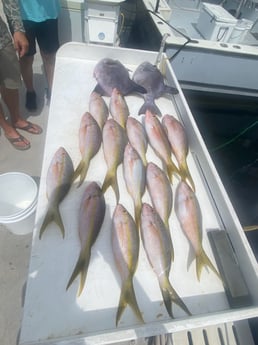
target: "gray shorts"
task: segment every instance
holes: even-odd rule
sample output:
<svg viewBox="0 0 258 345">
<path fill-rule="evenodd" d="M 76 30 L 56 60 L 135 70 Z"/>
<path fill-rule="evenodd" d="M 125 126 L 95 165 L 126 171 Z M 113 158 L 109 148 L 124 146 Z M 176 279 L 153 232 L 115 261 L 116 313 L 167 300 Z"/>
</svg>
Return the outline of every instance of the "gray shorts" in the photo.
<svg viewBox="0 0 258 345">
<path fill-rule="evenodd" d="M 12 89 L 17 89 L 20 87 L 21 83 L 21 79 L 19 62 L 17 57 L 16 52 L 12 43 L 11 43 L 2 49 L 0 49 L 0 85 L 7 88 Z"/>
</svg>

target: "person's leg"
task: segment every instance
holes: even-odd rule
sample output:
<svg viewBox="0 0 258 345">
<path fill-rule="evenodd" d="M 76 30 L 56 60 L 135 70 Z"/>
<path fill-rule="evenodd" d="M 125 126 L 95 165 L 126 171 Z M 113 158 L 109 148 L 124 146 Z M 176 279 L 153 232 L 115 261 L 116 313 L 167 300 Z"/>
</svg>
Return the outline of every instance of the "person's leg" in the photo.
<svg viewBox="0 0 258 345">
<path fill-rule="evenodd" d="M 28 149 L 30 146 L 30 142 L 25 138 L 18 133 L 15 128 L 13 128 L 5 118 L 3 109 L 0 103 L 0 126 L 3 130 L 6 137 L 16 149 L 23 150 Z"/>
<path fill-rule="evenodd" d="M 22 77 L 26 88 L 28 92 L 35 92 L 33 82 L 33 66 L 34 56 L 26 56 L 26 55 L 20 59 L 20 65 Z"/>
<path fill-rule="evenodd" d="M 19 88 L 21 84 L 20 72 L 20 68 L 16 53 L 13 46 L 11 41 L 10 44 L 0 50 L 0 92 L 2 97 L 2 101 L 6 104 L 10 115 L 10 123 L 7 121 L 5 119 L 2 107 L 1 108 L 1 126 L 3 129 L 7 138 L 11 141 L 19 138 L 23 138 L 22 141 L 28 145 L 29 141 L 22 137 L 17 131 L 16 128 L 24 129 L 33 134 L 38 134 L 42 132 L 42 130 L 39 126 L 31 124 L 31 123 L 23 119 L 22 118 L 20 113 L 19 96 Z M 21 146 L 20 142 L 18 146 Z"/>
<path fill-rule="evenodd" d="M 21 84 L 19 64 L 12 42 L 9 43 L 9 44 L 0 50 L 0 93 L 4 102 L 5 100 L 5 91 L 6 87 L 18 90 Z M 3 130 L 6 137 L 12 144 L 15 147 L 22 150 L 27 149 L 30 147 L 29 141 L 19 134 L 13 126 L 12 121 L 10 122 L 6 119 L 3 108 L 0 101 L 0 126 Z"/>
<path fill-rule="evenodd" d="M 26 94 L 26 100 L 25 105 L 28 110 L 32 111 L 37 109 L 36 94 L 34 87 L 33 78 L 33 66 L 34 56 L 36 52 L 36 25 L 38 24 L 31 21 L 24 20 L 23 22 L 26 34 L 29 44 L 29 50 L 25 56 L 20 59 L 20 68 L 23 80 L 27 91 Z"/>
<path fill-rule="evenodd" d="M 56 52 L 59 48 L 58 29 L 58 19 L 51 19 L 43 22 L 38 26 L 37 31 L 37 40 L 40 50 L 41 55 L 43 62 L 47 80 L 49 89 L 49 93 L 51 94 L 55 64 L 55 60 Z"/>
<path fill-rule="evenodd" d="M 44 52 L 42 50 L 40 51 L 44 67 L 48 84 L 50 95 L 52 90 L 54 72 L 55 64 L 55 53 L 53 54 L 48 54 Z"/>
<path fill-rule="evenodd" d="M 10 114 L 11 120 L 11 124 L 12 124 L 14 128 L 27 130 L 29 133 L 34 134 L 39 134 L 43 131 L 42 130 L 38 125 L 34 124 L 31 123 L 23 119 L 20 114 L 19 97 L 19 93 L 18 89 L 10 89 L 5 87 L 1 87 L 1 92 L 2 98 L 8 109 Z"/>
</svg>

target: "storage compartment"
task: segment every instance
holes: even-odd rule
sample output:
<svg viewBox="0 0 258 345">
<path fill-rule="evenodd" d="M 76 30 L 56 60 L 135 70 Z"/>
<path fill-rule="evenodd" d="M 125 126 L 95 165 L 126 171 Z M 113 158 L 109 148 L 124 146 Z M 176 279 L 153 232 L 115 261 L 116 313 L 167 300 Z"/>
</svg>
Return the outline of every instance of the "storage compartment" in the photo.
<svg viewBox="0 0 258 345">
<path fill-rule="evenodd" d="M 233 29 L 233 30 L 230 37 L 228 42 L 233 43 L 242 43 L 244 40 L 248 32 L 252 27 L 254 23 L 251 21 L 243 18 L 243 19 L 238 20 L 237 23 Z"/>
<path fill-rule="evenodd" d="M 114 3 L 102 2 L 94 2 L 88 1 L 85 5 L 85 41 L 89 43 L 99 43 L 104 44 L 115 45 L 117 38 L 117 32 L 118 20 L 120 11 L 120 7 L 118 2 L 115 6 Z"/>
<path fill-rule="evenodd" d="M 197 29 L 204 38 L 208 40 L 223 42 L 227 42 L 231 34 L 233 29 L 237 22 L 237 19 L 232 16 L 228 11 L 221 6 L 207 3 L 203 3 L 203 5 L 197 24 Z"/>
<path fill-rule="evenodd" d="M 84 288 L 81 295 L 77 297 L 79 279 L 75 280 L 67 291 L 66 287 L 79 255 L 80 249 L 80 241 L 78 235 L 78 214 L 82 195 L 89 181 L 96 181 L 101 187 L 107 170 L 102 147 L 91 161 L 85 182 L 78 188 L 78 180 L 74 182 L 68 194 L 59 206 L 65 229 L 65 238 L 62 238 L 59 228 L 54 222 L 50 224 L 39 241 L 39 232 L 47 207 L 46 186 L 47 172 L 54 153 L 61 145 L 66 149 L 76 168 L 81 159 L 79 147 L 79 129 L 82 116 L 89 108 L 89 97 L 97 82 L 92 73 L 98 61 L 106 57 L 119 60 L 132 74 L 141 62 L 148 61 L 154 64 L 157 57 L 157 52 L 146 51 L 90 44 L 69 43 L 62 46 L 57 53 L 53 86 L 42 167 L 36 218 L 26 290 L 20 338 L 20 345 L 34 345 L 39 344 L 58 345 L 107 344 L 148 337 L 155 335 L 181 331 L 258 316 L 258 275 L 257 264 L 244 233 L 207 150 L 166 55 L 162 55 L 160 67 L 167 84 L 178 87 L 179 92 L 176 96 L 165 95 L 155 101 L 163 114 L 170 113 L 184 124 L 189 143 L 190 151 L 187 159 L 188 165 L 196 187 L 196 194 L 202 214 L 202 240 L 203 246 L 211 261 L 216 265 L 215 259 L 207 234 L 210 229 L 224 229 L 229 237 L 244 280 L 251 297 L 251 304 L 235 308 L 230 307 L 221 280 L 208 268 L 202 270 L 200 282 L 196 276 L 196 264 L 195 259 L 188 268 L 188 256 L 193 256 L 193 252 L 181 228 L 173 210 L 169 222 L 175 254 L 169 278 L 173 286 L 192 314 L 188 316 L 183 310 L 173 303 L 172 307 L 174 318 L 170 318 L 165 307 L 157 278 L 151 268 L 141 243 L 138 265 L 134 278 L 134 290 L 145 324 L 139 323 L 131 309 L 128 305 L 116 327 L 116 316 L 121 289 L 121 281 L 115 265 L 111 244 L 112 217 L 117 201 L 111 187 L 105 192 L 106 210 L 104 221 L 98 237 L 92 249 L 90 263 Z M 123 176 L 123 169 L 121 164 L 117 171 L 121 202 L 133 216 L 134 213 L 133 202 L 126 189 Z M 136 115 L 144 100 L 139 94 L 131 94 L 125 97 L 131 115 L 143 122 L 144 117 Z M 162 164 L 149 145 L 146 158 L 162 168 Z M 172 187 L 174 196 L 179 180 L 175 176 Z M 147 192 L 144 193 L 143 202 L 151 202 Z M 105 103 L 109 105 L 110 97 L 104 97 Z"/>
<path fill-rule="evenodd" d="M 88 17 L 86 20 L 86 35 L 85 40 L 86 42 L 99 43 L 106 44 L 115 45 L 116 40 L 117 28 L 117 21 L 113 19 L 107 19 L 103 20 L 102 18 L 98 18 Z"/>
</svg>

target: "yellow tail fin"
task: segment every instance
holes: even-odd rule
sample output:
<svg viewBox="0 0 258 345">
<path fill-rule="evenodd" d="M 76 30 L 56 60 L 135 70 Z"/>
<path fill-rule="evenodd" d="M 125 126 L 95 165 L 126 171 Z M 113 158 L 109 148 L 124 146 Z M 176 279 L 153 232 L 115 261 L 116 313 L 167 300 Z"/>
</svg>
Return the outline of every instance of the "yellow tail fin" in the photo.
<svg viewBox="0 0 258 345">
<path fill-rule="evenodd" d="M 58 206 L 53 207 L 50 205 L 40 229 L 39 235 L 39 239 L 41 239 L 42 236 L 47 227 L 52 221 L 56 223 L 59 227 L 61 231 L 63 239 L 65 235 L 65 231 L 63 223 Z"/>
<path fill-rule="evenodd" d="M 163 279 L 159 281 L 160 287 L 162 294 L 164 303 L 168 313 L 172 319 L 174 317 L 172 311 L 172 301 L 176 304 L 190 316 L 191 314 L 187 307 L 171 285 L 167 277 L 163 278 Z"/>
<path fill-rule="evenodd" d="M 193 180 L 188 167 L 186 162 L 180 166 L 180 174 L 183 181 L 188 182 L 185 180 L 188 180 L 193 191 L 195 192 L 195 184 Z"/>
<path fill-rule="evenodd" d="M 196 272 L 198 280 L 200 281 L 201 272 L 203 267 L 206 266 L 207 266 L 217 275 L 220 280 L 222 280 L 222 279 L 219 273 L 216 269 L 215 267 L 203 249 L 202 249 L 200 253 L 196 257 Z"/>
<path fill-rule="evenodd" d="M 78 259 L 72 274 L 69 280 L 67 285 L 66 290 L 68 290 L 68 289 L 79 274 L 80 274 L 80 282 L 78 290 L 77 296 L 80 296 L 84 287 L 86 279 L 88 269 L 90 257 L 90 251 L 86 250 L 88 251 L 81 251 L 81 252 Z"/>
<path fill-rule="evenodd" d="M 73 175 L 72 182 L 73 182 L 78 178 L 76 177 L 80 176 L 80 180 L 78 185 L 77 188 L 79 188 L 82 184 L 84 181 L 86 177 L 89 165 L 87 160 L 83 159 L 82 159 L 76 169 Z"/>
<path fill-rule="evenodd" d="M 144 323 L 144 321 L 141 313 L 139 309 L 134 290 L 133 286 L 132 277 L 129 277 L 124 283 L 122 287 L 119 303 L 119 304 L 116 317 L 116 327 L 127 305 L 131 307 L 137 318 L 141 323 Z"/>
<path fill-rule="evenodd" d="M 175 164 L 173 163 L 172 159 L 170 159 L 167 165 L 167 171 L 169 179 L 172 185 L 173 181 L 173 174 L 178 174 L 179 176 L 179 171 Z"/>
<path fill-rule="evenodd" d="M 115 172 L 111 171 L 108 171 L 104 180 L 102 187 L 102 193 L 104 194 L 109 187 L 111 186 L 114 191 L 116 198 L 117 203 L 119 202 L 120 196 L 118 185 L 117 177 L 116 174 L 116 170 Z"/>
</svg>

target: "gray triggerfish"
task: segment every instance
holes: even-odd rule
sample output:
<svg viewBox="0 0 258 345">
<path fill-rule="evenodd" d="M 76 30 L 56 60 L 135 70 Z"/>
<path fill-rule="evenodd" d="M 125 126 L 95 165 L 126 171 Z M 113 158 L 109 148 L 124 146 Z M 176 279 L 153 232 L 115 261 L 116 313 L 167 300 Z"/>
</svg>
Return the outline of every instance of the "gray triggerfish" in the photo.
<svg viewBox="0 0 258 345">
<path fill-rule="evenodd" d="M 94 91 L 99 93 L 101 95 L 111 96 L 114 88 L 116 88 L 120 93 L 120 94 L 124 96 L 134 92 L 146 93 L 146 89 L 142 86 L 139 85 L 134 81 L 130 78 L 129 73 L 125 66 L 118 60 L 114 60 L 110 58 L 104 58 L 99 61 L 96 65 L 94 69 L 93 74 L 98 83 L 95 88 Z"/>
<path fill-rule="evenodd" d="M 138 114 L 145 114 L 147 109 L 154 114 L 161 115 L 160 109 L 159 109 L 154 100 L 162 96 L 167 93 L 168 94 L 177 94 L 178 90 L 174 87 L 165 84 L 163 75 L 157 67 L 149 62 L 145 61 L 138 66 L 133 75 L 132 80 L 139 85 L 145 88 L 147 92 L 143 96 L 145 101 L 139 110 Z"/>
</svg>

